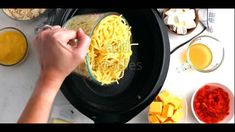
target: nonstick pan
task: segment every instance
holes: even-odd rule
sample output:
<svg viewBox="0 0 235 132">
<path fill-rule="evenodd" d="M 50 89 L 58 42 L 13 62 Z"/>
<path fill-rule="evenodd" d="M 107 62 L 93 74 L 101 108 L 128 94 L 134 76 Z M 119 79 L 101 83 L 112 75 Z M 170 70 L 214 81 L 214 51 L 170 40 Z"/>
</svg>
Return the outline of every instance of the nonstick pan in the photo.
<svg viewBox="0 0 235 132">
<path fill-rule="evenodd" d="M 102 86 L 95 83 L 86 78 L 73 73 L 68 76 L 64 81 L 61 87 L 62 92 L 72 105 L 82 113 L 91 119 L 96 123 L 124 123 L 128 121 L 148 106 L 159 92 L 163 84 L 167 74 L 170 58 L 170 52 L 169 41 L 167 31 L 159 15 L 152 9 L 89 9 L 85 8 L 83 9 L 66 9 L 61 17 L 59 25 L 63 25 L 67 20 L 76 15 L 83 14 L 92 13 L 113 12 L 117 12 L 123 15 L 127 20 L 131 27 L 133 43 L 138 43 L 138 46 L 132 46 L 133 55 L 131 57 L 129 65 L 125 71 L 125 75 L 119 82 L 119 84 L 115 84 Z"/>
</svg>

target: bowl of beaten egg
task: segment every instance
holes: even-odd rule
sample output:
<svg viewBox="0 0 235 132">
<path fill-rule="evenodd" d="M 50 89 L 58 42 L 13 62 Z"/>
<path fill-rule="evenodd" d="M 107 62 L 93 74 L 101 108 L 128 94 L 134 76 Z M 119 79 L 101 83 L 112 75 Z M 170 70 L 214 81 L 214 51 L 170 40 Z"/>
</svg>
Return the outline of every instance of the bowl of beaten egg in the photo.
<svg viewBox="0 0 235 132">
<path fill-rule="evenodd" d="M 19 30 L 15 28 L 11 27 L 7 27 L 0 30 L 0 65 L 6 66 L 10 66 L 15 65 L 23 61 L 25 58 L 27 54 L 28 49 L 28 45 L 27 40 L 24 34 Z"/>
<path fill-rule="evenodd" d="M 63 26 L 64 28 L 72 30 L 77 30 L 81 27 L 85 33 L 91 37 L 91 43 L 87 54 L 83 63 L 76 68 L 74 72 L 89 78 L 94 81 L 102 85 L 108 85 L 116 82 L 124 76 L 124 72 L 128 65 L 132 54 L 131 45 L 131 28 L 128 24 L 126 20 L 121 14 L 114 12 L 109 12 L 105 13 L 89 14 L 79 15 L 75 16 L 69 19 Z"/>
</svg>

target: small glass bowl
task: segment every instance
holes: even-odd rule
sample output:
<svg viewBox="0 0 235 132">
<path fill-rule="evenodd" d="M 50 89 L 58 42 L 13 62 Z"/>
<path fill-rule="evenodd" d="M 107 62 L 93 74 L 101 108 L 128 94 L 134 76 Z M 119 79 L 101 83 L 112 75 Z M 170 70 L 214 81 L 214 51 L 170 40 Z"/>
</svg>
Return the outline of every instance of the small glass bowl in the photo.
<svg viewBox="0 0 235 132">
<path fill-rule="evenodd" d="M 214 37 L 207 35 L 202 35 L 193 39 L 188 46 L 186 50 L 186 60 L 181 66 L 176 69 L 180 70 L 177 72 L 180 72 L 191 69 L 195 70 L 199 72 L 206 73 L 212 72 L 216 70 L 220 67 L 223 62 L 224 58 L 224 53 L 225 53 L 223 45 L 221 42 L 221 41 Z M 197 66 L 193 64 L 193 63 L 190 57 L 191 47 L 197 44 L 199 44 L 204 46 L 210 50 L 211 58 L 210 56 L 211 60 L 210 63 L 204 68 L 197 68 Z"/>
<path fill-rule="evenodd" d="M 0 63 L 0 65 L 5 66 L 12 66 L 22 63 L 26 58 L 28 54 L 28 42 L 26 37 L 24 33 L 20 30 L 14 27 L 6 27 L 1 29 L 0 28 L 0 32 L 9 31 L 14 31 L 18 32 L 23 35 L 23 36 L 26 41 L 26 47 L 25 52 L 23 56 L 20 60 L 13 64 L 8 64 L 10 65 L 6 64 Z"/>
<path fill-rule="evenodd" d="M 106 12 L 104 13 L 100 13 L 86 14 L 78 15 L 74 16 L 65 22 L 62 26 L 64 28 L 71 30 L 77 30 L 80 28 L 82 28 L 86 34 L 92 37 L 94 31 L 99 24 L 104 18 L 109 16 L 111 15 L 115 15 L 119 16 L 122 15 L 116 12 Z M 75 70 L 76 72 L 77 73 L 90 79 L 96 83 L 98 84 L 102 84 L 98 81 L 97 81 L 93 73 L 92 74 L 92 69 L 90 65 L 90 60 L 88 52 L 87 55 L 85 57 L 85 64 L 83 64 L 79 65 L 77 69 Z M 122 16 L 125 21 L 126 19 Z M 128 24 L 127 20 L 126 23 Z M 79 25 L 81 24 L 82 26 Z"/>
<path fill-rule="evenodd" d="M 186 55 L 187 55 L 187 63 L 194 69 L 200 72 L 204 72 L 205 73 L 214 71 L 219 68 L 223 61 L 224 57 L 224 48 L 222 44 L 218 39 L 211 36 L 206 35 L 202 35 L 192 40 L 192 41 L 188 47 Z M 189 55 L 190 51 L 190 46 L 194 45 L 195 44 L 201 44 L 205 45 L 210 49 L 212 56 L 212 60 L 210 64 L 206 68 L 202 69 L 197 69 L 197 68 L 193 66 L 192 61 L 191 63 Z"/>
</svg>

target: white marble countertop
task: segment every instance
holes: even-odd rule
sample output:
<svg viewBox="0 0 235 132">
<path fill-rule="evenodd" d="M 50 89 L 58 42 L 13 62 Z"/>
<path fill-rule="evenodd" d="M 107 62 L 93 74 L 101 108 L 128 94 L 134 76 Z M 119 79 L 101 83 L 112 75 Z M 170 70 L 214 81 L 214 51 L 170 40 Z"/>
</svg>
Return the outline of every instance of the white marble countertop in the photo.
<svg viewBox="0 0 235 132">
<path fill-rule="evenodd" d="M 196 71 L 191 70 L 180 73 L 177 72 L 176 69 L 180 64 L 180 55 L 182 51 L 188 46 L 186 45 L 171 55 L 170 65 L 167 77 L 163 87 L 163 89 L 168 89 L 172 91 L 176 90 L 186 97 L 188 108 L 188 115 L 185 122 L 188 123 L 196 123 L 196 121 L 192 114 L 190 107 L 191 96 L 196 88 L 200 87 L 205 84 L 211 82 L 217 82 L 223 84 L 229 88 L 234 94 L 234 9 L 216 9 L 217 15 L 215 30 L 212 34 L 205 32 L 202 34 L 208 34 L 217 37 L 223 43 L 225 51 L 225 56 L 224 61 L 220 68 L 213 72 L 209 73 L 200 73 Z M 25 106 L 34 88 L 37 79 L 39 74 L 39 65 L 33 49 L 31 41 L 34 36 L 34 29 L 39 25 L 41 21 L 39 20 L 25 22 L 21 21 L 15 21 L 9 18 L 0 10 L 0 28 L 12 26 L 18 28 L 24 32 L 28 40 L 29 44 L 29 50 L 27 58 L 22 64 L 10 67 L 0 66 L 0 123 L 15 123 L 19 117 Z M 89 119 L 74 108 L 70 104 L 60 91 L 56 98 L 53 108 L 52 112 L 51 117 L 64 117 L 69 119 L 70 121 L 78 123 L 93 123 L 93 121 Z M 173 48 L 177 45 L 183 42 L 199 32 L 203 28 L 199 25 L 195 31 L 191 34 L 187 36 L 181 37 L 169 34 L 171 48 Z M 147 108 L 144 110 L 135 117 L 127 123 L 147 123 Z M 230 121 L 230 123 L 234 123 L 234 116 Z M 74 111 L 74 115 L 69 112 L 72 109 Z"/>
</svg>

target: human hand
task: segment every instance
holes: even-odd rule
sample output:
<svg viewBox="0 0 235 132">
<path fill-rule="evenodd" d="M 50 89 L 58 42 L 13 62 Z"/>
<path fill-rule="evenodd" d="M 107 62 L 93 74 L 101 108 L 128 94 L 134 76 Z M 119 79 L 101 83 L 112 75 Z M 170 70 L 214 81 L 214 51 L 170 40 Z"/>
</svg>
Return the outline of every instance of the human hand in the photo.
<svg viewBox="0 0 235 132">
<path fill-rule="evenodd" d="M 39 61 L 41 68 L 41 76 L 46 77 L 53 80 L 53 79 L 57 79 L 64 80 L 64 78 L 70 74 L 78 65 L 82 63 L 89 47 L 90 42 L 90 38 L 80 29 L 76 32 L 76 31 L 69 30 L 62 28 L 59 26 L 53 26 L 51 29 L 47 29 L 39 32 L 35 39 L 34 40 L 34 44 L 36 48 L 36 50 L 38 54 Z M 76 38 L 80 40 L 77 46 L 72 46 L 68 44 L 69 40 L 74 39 Z"/>
</svg>

